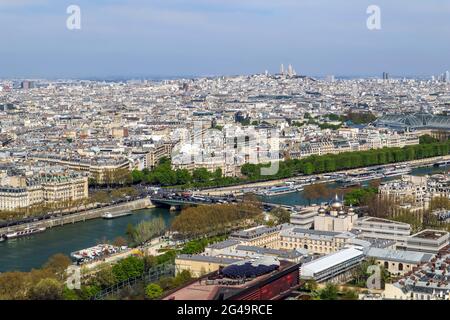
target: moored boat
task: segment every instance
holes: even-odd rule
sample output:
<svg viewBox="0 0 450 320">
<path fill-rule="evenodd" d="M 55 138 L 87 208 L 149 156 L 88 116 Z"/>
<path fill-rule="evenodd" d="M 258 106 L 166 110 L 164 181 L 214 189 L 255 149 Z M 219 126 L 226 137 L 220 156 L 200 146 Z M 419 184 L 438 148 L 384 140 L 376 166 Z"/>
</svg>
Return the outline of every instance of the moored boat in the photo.
<svg viewBox="0 0 450 320">
<path fill-rule="evenodd" d="M 7 233 L 3 236 L 7 239 L 11 239 L 29 236 L 35 234 L 40 233 L 45 231 L 47 229 L 44 227 L 34 228 L 32 228 L 29 227 L 22 230 L 17 231 L 9 233 Z"/>
<path fill-rule="evenodd" d="M 443 161 L 439 161 L 433 164 L 434 167 L 441 167 L 450 165 L 450 160 L 445 160 Z"/>
<path fill-rule="evenodd" d="M 130 215 L 132 214 L 131 212 L 115 213 L 105 212 L 107 213 L 102 214 L 102 218 L 105 219 L 112 219 L 121 217 Z"/>
<path fill-rule="evenodd" d="M 362 171 L 360 172 L 356 172 L 348 174 L 345 178 L 339 179 L 335 181 L 345 186 L 349 186 L 358 185 L 363 182 L 378 179 L 380 179 L 384 177 L 384 175 L 380 173 L 369 171 Z"/>
<path fill-rule="evenodd" d="M 385 178 L 386 177 L 391 177 L 409 174 L 412 170 L 411 167 L 407 166 L 392 166 L 394 167 L 389 167 L 385 168 L 382 172 Z"/>
<path fill-rule="evenodd" d="M 262 190 L 256 193 L 259 195 L 266 196 L 273 196 L 287 194 L 297 192 L 303 190 L 303 186 L 299 185 L 295 185 L 291 184 L 293 185 L 281 186 L 277 186 Z"/>
</svg>

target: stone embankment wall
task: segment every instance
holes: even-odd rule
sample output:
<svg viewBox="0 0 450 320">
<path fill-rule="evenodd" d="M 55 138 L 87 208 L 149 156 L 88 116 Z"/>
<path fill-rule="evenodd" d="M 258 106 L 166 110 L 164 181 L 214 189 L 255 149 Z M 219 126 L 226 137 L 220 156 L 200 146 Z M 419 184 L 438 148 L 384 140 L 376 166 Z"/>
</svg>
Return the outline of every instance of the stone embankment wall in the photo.
<svg viewBox="0 0 450 320">
<path fill-rule="evenodd" d="M 50 228 L 67 224 L 71 223 L 82 222 L 92 219 L 100 218 L 102 214 L 107 212 L 114 213 L 120 213 L 147 208 L 154 207 L 149 198 L 146 198 L 137 200 L 106 207 L 95 209 L 88 210 L 81 212 L 64 216 L 53 218 L 48 220 L 40 221 L 35 222 L 24 225 L 13 226 L 5 228 L 0 228 L 0 234 L 4 234 L 10 232 L 23 229 L 28 226 L 31 227 L 43 227 Z"/>
</svg>

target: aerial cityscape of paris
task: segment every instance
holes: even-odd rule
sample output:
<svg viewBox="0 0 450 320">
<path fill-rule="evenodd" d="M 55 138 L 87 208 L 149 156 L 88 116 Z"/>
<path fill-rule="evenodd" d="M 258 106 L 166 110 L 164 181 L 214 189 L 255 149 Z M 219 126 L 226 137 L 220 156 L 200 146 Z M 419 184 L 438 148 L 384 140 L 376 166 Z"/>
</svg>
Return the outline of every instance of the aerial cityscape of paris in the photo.
<svg viewBox="0 0 450 320">
<path fill-rule="evenodd" d="M 379 300 L 450 300 L 450 40 L 450 1 L 397 0 L 106 0 L 0 0 L 0 300 L 80 300 L 93 304 L 100 300 L 139 300 L 154 307 L 178 306 L 172 314 L 205 318 L 217 316 L 273 315 L 284 304 L 294 307 L 332 300 Z M 210 308 L 204 301 L 222 303 Z"/>
</svg>

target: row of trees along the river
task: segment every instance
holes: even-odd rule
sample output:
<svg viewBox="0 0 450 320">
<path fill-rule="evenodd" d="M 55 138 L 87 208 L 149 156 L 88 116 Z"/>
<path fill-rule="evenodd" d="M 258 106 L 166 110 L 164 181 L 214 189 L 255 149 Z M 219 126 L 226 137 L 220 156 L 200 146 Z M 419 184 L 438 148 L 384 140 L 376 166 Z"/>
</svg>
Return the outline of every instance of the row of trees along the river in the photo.
<svg viewBox="0 0 450 320">
<path fill-rule="evenodd" d="M 440 142 L 428 136 L 420 138 L 420 144 L 407 146 L 402 148 L 386 148 L 363 151 L 347 152 L 337 154 L 315 155 L 300 159 L 287 159 L 279 162 L 279 168 L 274 176 L 261 175 L 261 168 L 270 166 L 267 164 L 246 164 L 241 167 L 242 178 L 231 177 L 224 177 L 221 169 L 211 172 L 203 168 L 195 169 L 192 173 L 185 169 L 173 170 L 169 159 L 163 158 L 153 170 L 146 169 L 129 171 L 124 169 L 114 170 L 107 173 L 103 181 L 103 185 L 117 186 L 141 183 L 164 186 L 199 187 L 223 186 L 241 183 L 284 178 L 288 178 L 298 174 L 310 175 L 349 169 L 423 159 L 432 157 L 448 155 L 450 150 L 450 141 Z M 93 177 L 90 181 L 94 186 L 98 181 Z"/>
</svg>

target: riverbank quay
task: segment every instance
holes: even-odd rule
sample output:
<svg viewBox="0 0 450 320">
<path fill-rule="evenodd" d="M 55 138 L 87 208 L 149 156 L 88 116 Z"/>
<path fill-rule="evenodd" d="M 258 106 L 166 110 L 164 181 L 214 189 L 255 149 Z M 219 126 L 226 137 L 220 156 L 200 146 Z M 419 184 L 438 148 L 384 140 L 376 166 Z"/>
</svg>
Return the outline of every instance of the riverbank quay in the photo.
<svg viewBox="0 0 450 320">
<path fill-rule="evenodd" d="M 177 243 L 163 238 L 164 237 L 158 237 L 153 239 L 144 245 L 133 248 L 128 248 L 118 253 L 110 255 L 104 258 L 82 264 L 83 275 L 88 275 L 97 272 L 99 267 L 100 268 L 105 265 L 112 265 L 125 258 L 135 255 L 141 256 L 148 255 L 156 256 L 161 255 L 165 252 L 158 251 L 161 249 L 168 246 L 176 246 Z"/>
<path fill-rule="evenodd" d="M 250 192 L 260 188 L 270 187 L 282 184 L 300 178 L 307 178 L 315 180 L 319 183 L 330 183 L 335 181 L 332 179 L 324 179 L 324 176 L 330 174 L 341 174 L 343 173 L 348 174 L 357 172 L 363 169 L 371 169 L 371 167 L 363 167 L 354 169 L 323 173 L 324 174 L 306 175 L 298 175 L 288 178 L 252 183 L 223 187 L 205 189 L 195 192 L 198 194 L 217 196 L 232 194 L 237 196 L 242 195 L 247 192 Z M 394 165 L 407 165 L 412 168 L 432 166 L 435 162 L 450 160 L 450 155 L 442 156 L 409 161 L 399 162 L 374 166 L 379 168 L 384 167 L 390 167 Z"/>
<path fill-rule="evenodd" d="M 88 220 L 100 218 L 103 214 L 108 212 L 113 214 L 117 214 L 142 209 L 155 207 L 149 198 L 145 196 L 145 198 L 122 203 L 105 207 L 87 210 L 71 214 L 55 217 L 50 219 L 33 222 L 0 228 L 0 234 L 4 234 L 21 230 L 27 227 L 32 228 L 51 228 L 68 224 L 73 224 L 79 222 L 83 222 Z"/>
</svg>

